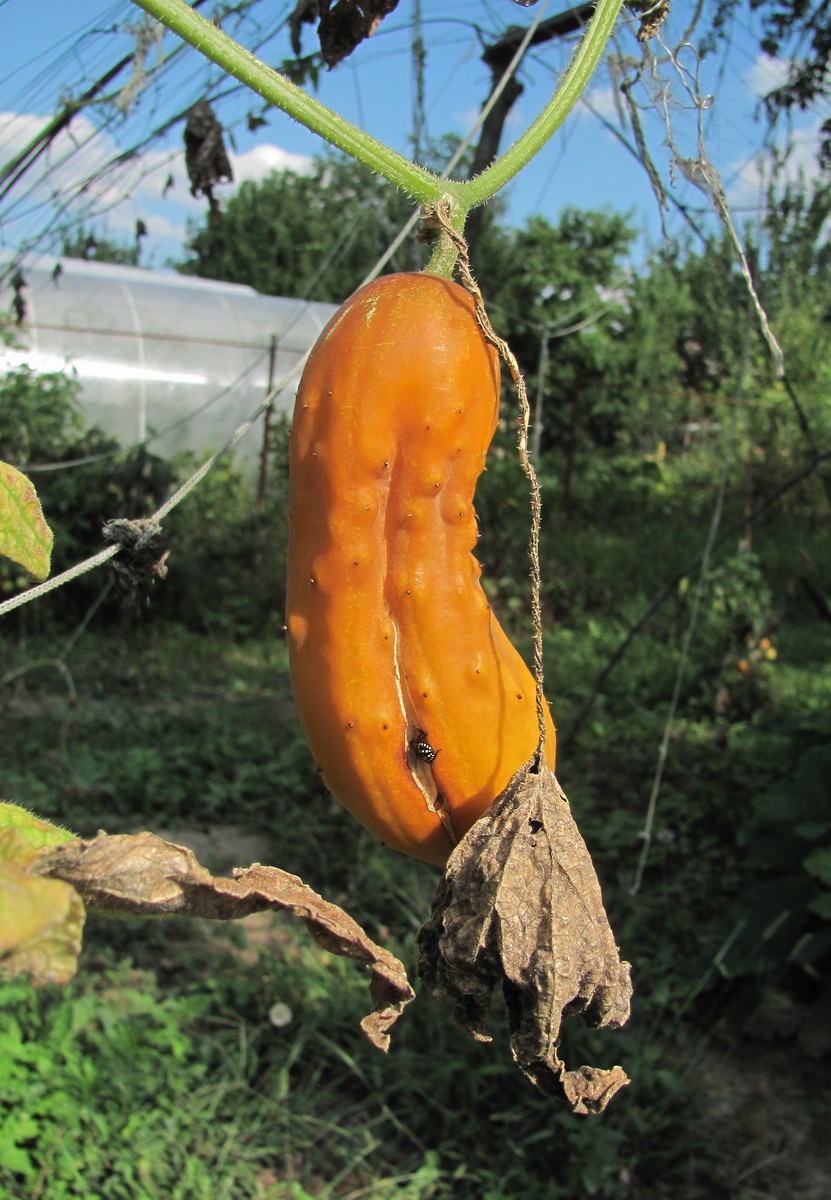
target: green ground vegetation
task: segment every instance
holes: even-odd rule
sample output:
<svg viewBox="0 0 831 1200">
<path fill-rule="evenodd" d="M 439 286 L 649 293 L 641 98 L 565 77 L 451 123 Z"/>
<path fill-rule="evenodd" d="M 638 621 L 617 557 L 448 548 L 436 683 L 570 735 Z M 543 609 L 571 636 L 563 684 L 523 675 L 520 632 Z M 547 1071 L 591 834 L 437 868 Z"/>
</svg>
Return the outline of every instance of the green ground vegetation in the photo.
<svg viewBox="0 0 831 1200">
<path fill-rule="evenodd" d="M 580 1120 L 534 1092 L 509 1061 L 498 1011 L 491 1047 L 465 1041 L 441 1005 L 420 997 L 399 1022 L 386 1058 L 360 1035 L 367 980 L 356 967 L 322 953 L 288 922 L 232 927 L 91 920 L 78 978 L 66 988 L 34 991 L 20 978 L 0 987 L 0 1192 L 11 1200 L 199 1200 L 527 1199 L 639 1197 L 803 1200 L 827 1194 L 829 1090 L 821 1075 L 831 971 L 831 641 L 827 273 L 822 254 L 785 253 L 808 241 L 825 199 L 791 197 L 766 235 L 761 280 L 795 374 L 774 379 L 723 244 L 665 249 L 637 276 L 625 268 L 626 222 L 600 214 L 568 214 L 559 225 L 490 231 L 494 299 L 541 405 L 537 460 L 544 493 L 543 568 L 547 690 L 560 732 L 559 775 L 596 863 L 613 929 L 634 970 L 635 1002 L 630 1026 L 611 1035 L 567 1028 L 566 1059 L 624 1064 L 633 1081 L 600 1119 Z M 197 839 L 209 831 L 294 873 L 346 908 L 415 972 L 415 933 L 428 912 L 438 873 L 380 848 L 326 796 L 294 717 L 281 632 L 285 553 L 285 425 L 277 423 L 267 505 L 258 511 L 252 486 L 231 464 L 219 467 L 167 521 L 168 578 L 126 593 L 99 573 L 5 620 L 0 647 L 0 792 L 83 833 L 148 828 Z M 506 396 L 505 419 L 477 496 L 485 586 L 516 643 L 528 651 L 527 498 L 513 447 L 511 400 Z M 86 479 L 74 470 L 37 484 L 56 531 L 56 569 L 98 546 L 88 529 L 102 517 L 148 512 L 187 465 L 121 453 Z M 51 399 L 23 375 L 5 385 L 0 432 L 17 466 L 98 444 L 57 381 Z M 554 298 L 587 316 L 598 303 L 608 315 L 571 339 L 555 337 Z M 0 579 L 7 592 L 18 582 L 10 565 Z"/>
</svg>

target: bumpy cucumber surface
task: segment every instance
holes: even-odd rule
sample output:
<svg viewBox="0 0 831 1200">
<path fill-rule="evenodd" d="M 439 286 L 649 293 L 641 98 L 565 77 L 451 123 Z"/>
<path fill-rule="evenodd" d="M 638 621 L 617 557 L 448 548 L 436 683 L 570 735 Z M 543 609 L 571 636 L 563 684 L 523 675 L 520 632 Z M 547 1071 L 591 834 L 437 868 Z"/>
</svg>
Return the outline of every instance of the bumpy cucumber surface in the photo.
<svg viewBox="0 0 831 1200">
<path fill-rule="evenodd" d="M 469 294 L 449 280 L 426 273 L 386 276 L 358 290 L 335 314 L 313 350 L 299 386 L 290 440 L 290 531 L 286 620 L 292 685 L 300 721 L 326 785 L 338 801 L 383 842 L 416 858 L 443 864 L 455 844 L 500 793 L 516 769 L 533 755 L 538 735 L 533 677 L 495 618 L 480 583 L 480 565 L 472 554 L 478 535 L 472 499 L 498 419 L 499 369 L 495 350 L 483 339 Z M 555 731 L 548 715 L 546 758 L 554 766 Z"/>
</svg>

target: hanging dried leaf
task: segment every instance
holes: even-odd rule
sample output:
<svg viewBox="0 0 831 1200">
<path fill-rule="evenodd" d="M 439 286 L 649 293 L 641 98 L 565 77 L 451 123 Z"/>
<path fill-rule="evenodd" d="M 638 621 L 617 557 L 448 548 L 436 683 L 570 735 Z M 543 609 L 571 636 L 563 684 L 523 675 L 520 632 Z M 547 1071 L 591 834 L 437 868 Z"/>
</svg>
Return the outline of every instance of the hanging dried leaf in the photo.
<svg viewBox="0 0 831 1200">
<path fill-rule="evenodd" d="M 26 279 L 19 269 L 13 276 L 11 282 L 13 293 L 12 308 L 15 315 L 15 325 L 22 326 L 26 319 L 28 307 L 24 292 L 28 286 Z"/>
<path fill-rule="evenodd" d="M 640 23 L 637 35 L 638 42 L 645 43 L 658 33 L 668 15 L 670 7 L 670 0 L 630 0 L 629 6 L 636 14 L 640 14 Z"/>
<path fill-rule="evenodd" d="M 185 154 L 186 167 L 191 186 L 191 195 L 204 194 L 208 200 L 212 215 L 218 213 L 218 205 L 212 191 L 216 184 L 233 181 L 233 173 L 224 144 L 222 127 L 208 101 L 200 100 L 190 109 L 184 132 Z"/>
<path fill-rule="evenodd" d="M 298 58 L 302 55 L 302 25 L 307 24 L 313 25 L 319 19 L 321 8 L 320 0 L 298 0 L 289 18 L 290 41 L 294 55 Z M 329 0 L 324 0 L 325 4 Z"/>
<path fill-rule="evenodd" d="M 304 921 L 314 940 L 330 952 L 353 959 L 370 969 L 373 1010 L 360 1023 L 368 1039 L 381 1050 L 389 1048 L 389 1029 L 413 996 L 403 965 L 390 952 L 374 943 L 351 917 L 335 905 L 326 901 L 298 878 L 277 868 L 258 865 L 233 871 L 233 878 L 213 877 L 196 859 L 190 850 L 149 833 L 115 836 L 102 833 L 88 841 L 75 840 L 60 847 L 37 862 L 38 873 L 70 883 L 89 906 L 115 915 L 144 917 L 177 915 L 222 920 L 238 919 L 266 909 L 284 911 Z"/>
<path fill-rule="evenodd" d="M 489 1041 L 484 1025 L 494 988 L 501 983 L 509 1018 L 513 1056 L 527 1077 L 548 1094 L 562 1089 L 575 1112 L 599 1113 L 628 1079 L 620 1067 L 604 1070 L 588 1067 L 567 1071 L 557 1052 L 562 1017 L 581 1013 L 591 1026 L 616 1028 L 628 1020 L 631 996 L 630 965 L 620 961 L 590 856 L 571 814 L 568 801 L 548 767 L 533 760 L 516 773 L 500 797 L 453 851 L 429 921 L 419 930 L 420 973 L 432 992 L 454 999 L 456 1021 L 476 1039 Z"/>
<path fill-rule="evenodd" d="M 157 580 L 165 580 L 167 573 L 167 560 L 170 553 L 166 537 L 158 523 L 148 517 L 135 520 L 118 518 L 106 522 L 102 531 L 104 542 L 117 544 L 121 549 L 121 554 L 112 563 L 117 588 L 126 607 L 137 613 L 149 600 L 148 591 Z"/>
<path fill-rule="evenodd" d="M 373 34 L 382 19 L 397 7 L 398 0 L 334 0 L 299 0 L 290 18 L 291 42 L 295 56 L 299 58 L 302 50 L 301 28 L 304 23 L 312 24 L 319 18 L 318 33 L 323 60 L 332 68 L 344 59 L 364 40 Z"/>
</svg>

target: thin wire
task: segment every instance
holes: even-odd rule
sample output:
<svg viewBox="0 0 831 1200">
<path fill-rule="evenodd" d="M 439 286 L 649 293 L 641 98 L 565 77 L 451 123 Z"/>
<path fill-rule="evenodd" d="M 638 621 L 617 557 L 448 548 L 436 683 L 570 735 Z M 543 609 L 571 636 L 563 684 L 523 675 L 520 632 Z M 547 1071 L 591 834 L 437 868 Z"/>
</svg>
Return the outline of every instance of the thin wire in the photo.
<svg viewBox="0 0 831 1200">
<path fill-rule="evenodd" d="M 690 617 L 684 636 L 671 699 L 662 737 L 643 829 L 640 835 L 643 843 L 630 893 L 635 896 L 640 890 L 652 843 L 652 832 L 673 728 L 688 664 L 691 645 L 696 630 L 706 582 L 723 512 L 731 463 L 735 444 L 738 416 L 744 397 L 744 384 L 748 367 L 750 334 L 748 321 L 745 326 L 744 346 L 729 430 L 725 445 L 715 505 L 701 561 L 700 569 L 694 592 Z"/>
<path fill-rule="evenodd" d="M 161 521 L 194 489 L 221 458 L 228 453 L 272 404 L 274 399 L 301 370 L 308 356 L 307 351 L 281 379 L 245 422 L 240 425 L 221 447 L 196 470 L 151 517 L 142 520 L 146 530 L 159 526 Z M 123 547 L 118 544 L 112 544 L 80 563 L 52 578 L 0 603 L 0 617 L 68 583 L 112 559 Z"/>
<path fill-rule="evenodd" d="M 158 523 L 172 511 L 201 481 L 223 455 L 230 451 L 249 430 L 256 421 L 271 405 L 275 391 L 271 392 L 244 423 L 239 426 L 221 448 L 216 452 L 199 468 L 180 487 L 154 514 L 151 520 Z"/>
<path fill-rule="evenodd" d="M 118 553 L 121 547 L 113 544 L 87 559 L 64 572 L 52 578 L 0 603 L 0 617 L 68 583 L 108 561 Z"/>
<path fill-rule="evenodd" d="M 22 464 L 18 463 L 12 464 L 28 475 L 39 473 L 48 473 L 90 465 L 99 462 L 106 461 L 122 453 L 129 453 L 135 446 L 124 451 L 122 447 L 97 454 L 85 456 L 60 462 L 40 464 Z"/>
<path fill-rule="evenodd" d="M 667 54 L 697 113 L 697 158 L 687 158 L 681 155 L 675 143 L 669 107 L 669 92 L 665 90 L 661 98 L 666 128 L 666 141 L 673 155 L 673 164 L 688 182 L 699 189 L 711 202 L 730 240 L 751 300 L 760 330 L 770 352 L 777 378 L 784 376 L 784 355 L 770 324 L 766 311 L 759 297 L 745 251 L 734 225 L 726 195 L 717 170 L 708 157 L 704 143 L 703 116 L 707 107 L 707 97 L 702 96 L 699 77 L 700 57 L 693 47 L 680 46 L 673 50 L 665 46 L 658 33 L 657 39 Z M 695 55 L 695 70 L 691 71 L 680 62 L 680 49 L 691 49 Z"/>
</svg>

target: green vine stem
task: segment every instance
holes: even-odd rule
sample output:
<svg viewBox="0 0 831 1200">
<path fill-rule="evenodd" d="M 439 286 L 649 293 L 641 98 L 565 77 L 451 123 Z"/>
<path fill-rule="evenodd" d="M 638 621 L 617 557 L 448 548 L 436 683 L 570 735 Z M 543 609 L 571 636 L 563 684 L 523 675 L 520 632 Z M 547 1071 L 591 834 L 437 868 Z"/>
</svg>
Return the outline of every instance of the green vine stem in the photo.
<svg viewBox="0 0 831 1200">
<path fill-rule="evenodd" d="M 213 62 L 267 101 L 336 147 L 342 150 L 409 194 L 414 200 L 425 202 L 435 199 L 448 185 L 438 180 L 437 176 L 413 163 L 326 107 L 272 68 L 265 64 L 196 12 L 183 0 L 133 0 L 137 5 Z"/>
<path fill-rule="evenodd" d="M 436 202 L 443 195 L 450 203 L 452 227 L 462 232 L 468 210 L 487 201 L 525 166 L 557 130 L 576 103 L 601 58 L 624 0 L 600 0 L 593 16 L 553 98 L 517 142 L 472 181 L 444 180 L 409 160 L 338 115 L 252 55 L 182 0 L 134 0 L 134 3 L 255 93 L 422 203 Z"/>
<path fill-rule="evenodd" d="M 552 99 L 520 138 L 476 178 L 456 185 L 458 198 L 463 204 L 465 212 L 489 199 L 518 173 L 542 148 L 565 120 L 579 99 L 601 59 L 623 4 L 623 0 L 599 0 L 591 20 Z"/>
</svg>

